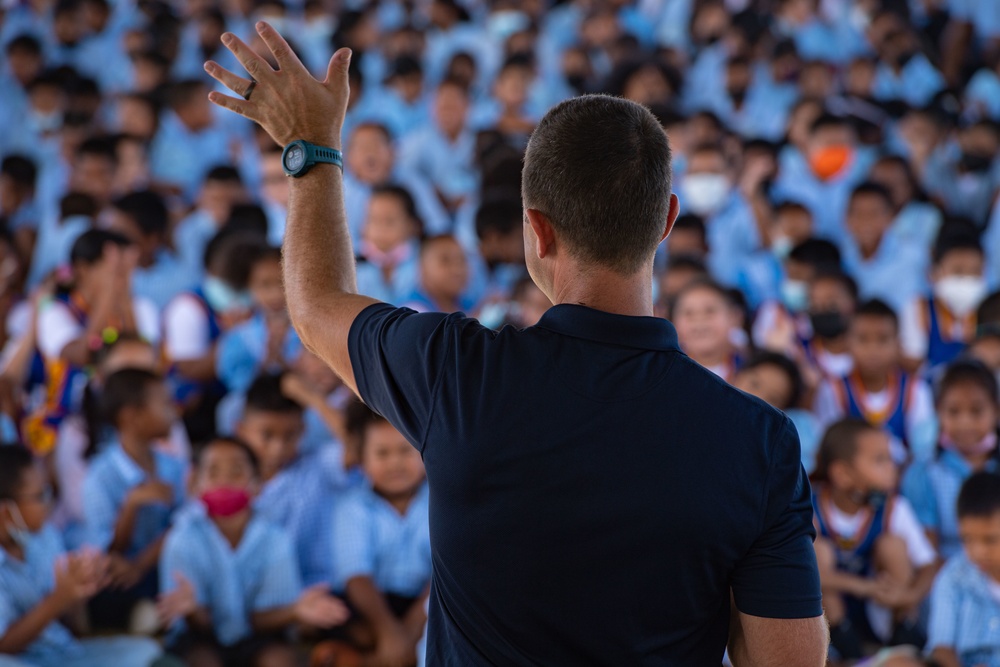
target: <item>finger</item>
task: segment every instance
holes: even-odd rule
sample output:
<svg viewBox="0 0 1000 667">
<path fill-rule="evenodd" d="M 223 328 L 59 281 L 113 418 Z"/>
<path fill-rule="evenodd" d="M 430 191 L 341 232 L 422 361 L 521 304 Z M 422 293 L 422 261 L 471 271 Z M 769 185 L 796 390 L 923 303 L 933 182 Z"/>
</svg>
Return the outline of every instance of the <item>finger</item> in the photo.
<svg viewBox="0 0 1000 667">
<path fill-rule="evenodd" d="M 241 99 L 237 99 L 214 91 L 209 94 L 209 100 L 216 105 L 245 117 L 256 122 L 258 119 L 256 106 L 248 101 Z"/>
<path fill-rule="evenodd" d="M 341 48 L 334 53 L 329 63 L 326 78 L 324 82 L 325 85 L 332 88 L 342 87 L 347 90 L 348 84 L 348 74 L 352 53 L 351 49 L 347 48 Z"/>
<path fill-rule="evenodd" d="M 227 70 L 213 61 L 207 61 L 204 66 L 205 71 L 213 78 L 241 97 L 245 97 L 248 90 L 251 84 L 250 80 L 239 76 Z"/>
<path fill-rule="evenodd" d="M 266 61 L 245 43 L 232 33 L 227 32 L 223 34 L 222 39 L 223 44 L 233 53 L 254 80 L 260 81 L 274 76 L 274 71 Z"/>
<path fill-rule="evenodd" d="M 273 55 L 278 65 L 280 70 L 306 72 L 306 68 L 295 54 L 285 39 L 271 25 L 261 20 L 255 25 L 258 33 Z"/>
</svg>

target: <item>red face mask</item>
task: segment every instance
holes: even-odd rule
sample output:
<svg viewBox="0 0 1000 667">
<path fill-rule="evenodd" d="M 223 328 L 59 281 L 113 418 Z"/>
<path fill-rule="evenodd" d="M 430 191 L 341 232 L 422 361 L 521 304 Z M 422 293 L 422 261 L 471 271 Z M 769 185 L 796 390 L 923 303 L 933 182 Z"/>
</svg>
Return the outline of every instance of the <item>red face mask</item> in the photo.
<svg viewBox="0 0 1000 667">
<path fill-rule="evenodd" d="M 201 496 L 201 500 L 205 506 L 209 516 L 223 518 L 231 516 L 247 508 L 250 503 L 250 494 L 245 488 L 221 487 L 204 492 Z"/>
<path fill-rule="evenodd" d="M 853 156 L 853 149 L 847 145 L 837 145 L 820 149 L 813 154 L 810 160 L 810 166 L 819 179 L 825 181 L 830 179 L 841 173 L 845 167 L 851 160 Z"/>
</svg>

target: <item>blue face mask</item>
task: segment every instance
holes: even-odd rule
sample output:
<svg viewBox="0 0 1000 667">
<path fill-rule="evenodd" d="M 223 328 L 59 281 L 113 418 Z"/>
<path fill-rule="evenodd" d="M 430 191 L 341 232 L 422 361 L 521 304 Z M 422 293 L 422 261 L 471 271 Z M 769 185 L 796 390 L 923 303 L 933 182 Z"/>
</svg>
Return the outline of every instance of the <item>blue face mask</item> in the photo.
<svg viewBox="0 0 1000 667">
<path fill-rule="evenodd" d="M 791 311 L 796 313 L 805 311 L 808 305 L 808 284 L 803 281 L 787 279 L 780 285 L 780 295 L 783 305 Z"/>
<path fill-rule="evenodd" d="M 203 290 L 205 298 L 210 306 L 217 314 L 248 307 L 248 297 L 232 288 L 228 283 L 214 276 L 207 276 L 204 281 Z"/>
</svg>

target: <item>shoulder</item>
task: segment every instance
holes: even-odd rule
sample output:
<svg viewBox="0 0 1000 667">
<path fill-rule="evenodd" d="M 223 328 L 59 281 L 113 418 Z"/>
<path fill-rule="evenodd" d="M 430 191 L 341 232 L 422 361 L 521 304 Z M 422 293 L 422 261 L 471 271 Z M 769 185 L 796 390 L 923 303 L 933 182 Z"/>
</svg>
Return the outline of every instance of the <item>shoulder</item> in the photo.
<svg viewBox="0 0 1000 667">
<path fill-rule="evenodd" d="M 948 589 L 953 593 L 963 591 L 970 591 L 979 590 L 986 583 L 977 567 L 970 562 L 966 555 L 962 552 L 948 560 L 935 579 L 935 590 Z"/>
<path fill-rule="evenodd" d="M 160 450 L 155 450 L 154 455 L 156 462 L 158 472 L 164 473 L 176 478 L 181 477 L 185 470 L 186 466 L 184 461 L 178 457 Z"/>
</svg>

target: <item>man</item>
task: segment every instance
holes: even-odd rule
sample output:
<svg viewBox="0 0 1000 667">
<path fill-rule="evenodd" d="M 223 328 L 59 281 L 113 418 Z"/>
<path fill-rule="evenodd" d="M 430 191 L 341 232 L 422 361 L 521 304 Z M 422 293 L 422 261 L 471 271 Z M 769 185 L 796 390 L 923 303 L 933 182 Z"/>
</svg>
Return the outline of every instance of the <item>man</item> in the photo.
<svg viewBox="0 0 1000 667">
<path fill-rule="evenodd" d="M 354 266 L 338 168 L 324 163 L 292 181 L 284 265 L 289 312 L 303 342 L 332 366 L 368 405 L 387 417 L 423 454 L 429 483 L 434 578 L 430 592 L 427 659 L 429 665 L 657 664 L 706 665 L 720 662 L 727 642 L 734 665 L 820 666 L 826 661 L 826 633 L 812 543 L 812 513 L 795 430 L 781 414 L 718 381 L 679 352 L 674 328 L 653 315 L 651 281 L 654 252 L 677 216 L 678 200 L 670 194 L 669 146 L 657 120 L 640 105 L 607 97 L 584 97 L 558 105 L 539 123 L 526 152 L 523 182 L 525 248 L 531 277 L 555 305 L 534 328 L 493 332 L 458 314 L 415 314 L 355 294 Z M 257 28 L 281 69 L 276 71 L 232 34 L 222 37 L 255 82 L 208 63 L 208 72 L 244 99 L 211 93 L 212 102 L 259 122 L 280 145 L 299 139 L 337 150 L 348 96 L 349 49 L 334 53 L 324 83 L 313 80 L 282 38 L 263 22 Z"/>
</svg>

